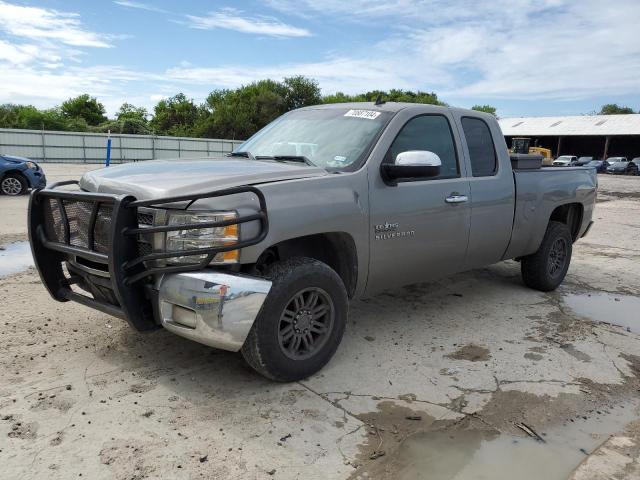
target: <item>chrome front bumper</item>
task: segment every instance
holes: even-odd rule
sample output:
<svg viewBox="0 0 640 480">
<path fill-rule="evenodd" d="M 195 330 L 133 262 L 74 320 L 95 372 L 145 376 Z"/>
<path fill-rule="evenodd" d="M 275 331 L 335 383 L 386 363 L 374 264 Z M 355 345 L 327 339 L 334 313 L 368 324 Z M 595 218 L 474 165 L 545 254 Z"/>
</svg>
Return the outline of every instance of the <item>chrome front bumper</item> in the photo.
<svg viewBox="0 0 640 480">
<path fill-rule="evenodd" d="M 165 275 L 160 282 L 158 299 L 159 303 L 160 321 L 166 329 L 176 334 L 213 347 L 231 351 L 240 350 L 271 288 L 271 282 L 263 279 L 227 273 L 198 271 L 200 272 L 171 274 Z"/>
</svg>

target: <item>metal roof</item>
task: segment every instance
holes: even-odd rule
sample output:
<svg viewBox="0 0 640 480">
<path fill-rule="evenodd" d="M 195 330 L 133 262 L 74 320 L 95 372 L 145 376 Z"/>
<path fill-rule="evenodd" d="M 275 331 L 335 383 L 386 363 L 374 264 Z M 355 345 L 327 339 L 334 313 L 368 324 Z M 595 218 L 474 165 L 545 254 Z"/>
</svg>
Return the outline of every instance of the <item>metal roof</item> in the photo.
<svg viewBox="0 0 640 480">
<path fill-rule="evenodd" d="M 553 117 L 532 117 L 504 118 L 499 120 L 504 136 L 577 136 L 581 135 L 596 136 L 619 135 L 640 135 L 640 114 L 626 114 L 621 115 L 596 115 Z"/>
</svg>

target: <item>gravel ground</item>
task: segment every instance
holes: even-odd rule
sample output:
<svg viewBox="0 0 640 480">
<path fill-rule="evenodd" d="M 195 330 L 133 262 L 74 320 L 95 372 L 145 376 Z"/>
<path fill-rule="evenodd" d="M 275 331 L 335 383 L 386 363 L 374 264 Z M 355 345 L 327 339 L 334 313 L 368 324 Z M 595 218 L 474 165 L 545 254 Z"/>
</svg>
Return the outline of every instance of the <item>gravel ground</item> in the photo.
<svg viewBox="0 0 640 480">
<path fill-rule="evenodd" d="M 546 294 L 526 289 L 520 281 L 518 263 L 509 261 L 428 284 L 420 284 L 352 304 L 349 324 L 338 354 L 322 372 L 302 382 L 281 385 L 268 382 L 249 369 L 238 354 L 213 350 L 162 331 L 139 335 L 121 321 L 73 303 L 58 303 L 49 298 L 33 269 L 0 279 L 0 440 L 0 477 L 9 479 L 130 478 L 302 478 L 306 479 L 377 478 L 413 478 L 410 466 L 416 459 L 405 454 L 407 443 L 431 432 L 477 433 L 528 440 L 522 424 L 537 432 L 559 432 L 580 421 L 593 441 L 583 445 L 568 438 L 565 445 L 572 453 L 616 450 L 632 460 L 621 462 L 620 478 L 638 478 L 638 451 L 628 445 L 639 445 L 637 400 L 640 389 L 640 321 L 629 329 L 608 324 L 613 317 L 601 314 L 592 322 L 575 314 L 564 301 L 568 296 L 606 294 L 622 305 L 640 290 L 640 177 L 600 177 L 599 201 L 591 233 L 576 244 L 568 278 L 558 291 Z M 0 246 L 26 238 L 26 198 L 0 197 Z M 43 164 L 50 181 L 72 178 L 93 167 Z M 584 458 L 558 468 L 558 478 L 565 478 Z M 611 431 L 591 432 L 591 421 L 606 425 Z M 626 414 L 614 422 L 608 418 L 624 407 Z M 455 462 L 469 463 L 474 455 L 457 456 Z M 624 440 L 605 442 L 617 431 Z M 516 471 L 510 478 L 525 478 Z M 446 472 L 438 478 L 455 478 Z"/>
</svg>

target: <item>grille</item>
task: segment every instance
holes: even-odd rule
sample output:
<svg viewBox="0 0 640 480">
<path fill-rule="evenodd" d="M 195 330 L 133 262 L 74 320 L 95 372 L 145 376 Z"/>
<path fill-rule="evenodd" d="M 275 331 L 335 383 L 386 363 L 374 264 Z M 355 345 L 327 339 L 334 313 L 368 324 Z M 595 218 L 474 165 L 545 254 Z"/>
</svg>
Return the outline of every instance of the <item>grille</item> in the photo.
<svg viewBox="0 0 640 480">
<path fill-rule="evenodd" d="M 65 225 L 63 211 L 68 222 L 69 240 L 70 245 L 87 249 L 92 249 L 101 253 L 108 253 L 111 246 L 110 232 L 112 215 L 112 207 L 107 205 L 100 205 L 96 218 L 94 229 L 94 243 L 93 247 L 88 244 L 91 215 L 94 203 L 65 199 L 60 201 L 51 198 L 47 200 L 44 208 L 45 230 L 46 237 L 51 241 L 59 243 L 65 243 Z"/>
<path fill-rule="evenodd" d="M 62 201 L 69 225 L 70 241 L 69 243 L 74 246 L 85 248 L 89 248 L 88 242 L 89 226 L 93 204 L 91 203 L 65 199 Z"/>
<path fill-rule="evenodd" d="M 101 253 L 108 253 L 111 247 L 111 235 L 110 235 L 112 215 L 112 206 L 101 205 L 98 210 L 94 232 L 94 246 L 95 250 Z"/>
<path fill-rule="evenodd" d="M 152 226 L 154 222 L 154 215 L 151 213 L 138 212 L 138 221 L 139 225 L 144 226 Z"/>
<path fill-rule="evenodd" d="M 153 253 L 152 235 L 146 234 L 139 234 L 138 237 L 138 255 L 143 256 Z M 139 211 L 137 215 L 138 223 L 141 228 L 154 226 L 154 213 L 147 211 Z"/>
<path fill-rule="evenodd" d="M 60 209 L 57 200 L 51 198 L 46 200 L 46 205 L 44 206 L 45 232 L 47 238 L 51 241 L 61 243 L 65 243 L 64 238 L 64 225 Z"/>
<path fill-rule="evenodd" d="M 153 253 L 153 249 L 152 244 L 143 240 L 139 240 L 138 243 L 138 252 L 140 256 L 144 256 Z"/>
</svg>

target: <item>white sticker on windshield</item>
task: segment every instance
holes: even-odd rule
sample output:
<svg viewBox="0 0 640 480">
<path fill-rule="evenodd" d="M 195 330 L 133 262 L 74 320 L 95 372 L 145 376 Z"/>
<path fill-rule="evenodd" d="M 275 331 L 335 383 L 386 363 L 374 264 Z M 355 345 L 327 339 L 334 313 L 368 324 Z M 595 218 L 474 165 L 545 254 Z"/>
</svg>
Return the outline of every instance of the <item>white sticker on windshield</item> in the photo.
<svg viewBox="0 0 640 480">
<path fill-rule="evenodd" d="M 369 119 L 375 119 L 379 116 L 381 112 L 374 111 L 368 110 L 350 110 L 343 116 L 347 117 L 351 117 Z"/>
</svg>

